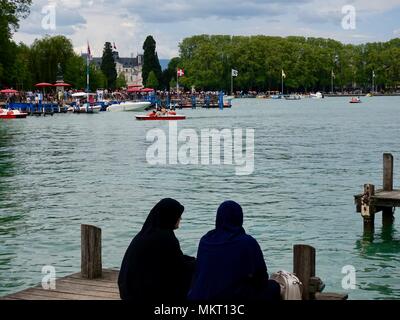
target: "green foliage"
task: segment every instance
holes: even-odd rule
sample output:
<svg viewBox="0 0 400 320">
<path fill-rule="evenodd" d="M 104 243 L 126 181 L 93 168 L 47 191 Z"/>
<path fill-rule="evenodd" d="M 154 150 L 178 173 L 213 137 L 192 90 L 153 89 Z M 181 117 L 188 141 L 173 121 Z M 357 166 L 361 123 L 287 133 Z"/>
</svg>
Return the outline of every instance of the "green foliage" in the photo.
<svg viewBox="0 0 400 320">
<path fill-rule="evenodd" d="M 162 71 L 161 67 L 156 50 L 156 42 L 152 36 L 148 36 L 145 41 L 143 45 L 144 54 L 143 55 L 142 79 L 144 84 L 147 84 L 149 75 L 153 71 L 158 83 L 162 80 Z"/>
<path fill-rule="evenodd" d="M 119 88 L 125 88 L 127 87 L 127 83 L 124 75 L 122 73 L 117 77 L 116 82 L 116 87 Z"/>
<path fill-rule="evenodd" d="M 298 37 L 242 36 L 208 35 L 198 35 L 183 39 L 179 46 L 180 50 L 179 67 L 185 68 L 185 76 L 178 81 L 188 89 L 192 86 L 205 90 L 229 90 L 230 86 L 231 69 L 239 70 L 239 75 L 234 80 L 235 88 L 241 90 L 280 90 L 281 82 L 281 69 L 285 70 L 287 76 L 284 81 L 286 90 L 293 91 L 330 91 L 332 69 L 335 75 L 334 83 L 337 90 L 361 88 L 368 91 L 371 87 L 372 81 L 372 70 L 376 73 L 375 84 L 382 89 L 395 89 L 400 83 L 400 39 L 394 39 L 385 43 L 372 43 L 361 45 L 346 45 L 331 39 Z"/>
<path fill-rule="evenodd" d="M 148 76 L 146 84 L 146 87 L 156 89 L 159 87 L 159 83 L 155 73 L 154 71 L 151 71 Z"/>
<path fill-rule="evenodd" d="M 56 80 L 58 63 L 65 74 L 67 62 L 75 55 L 73 48 L 72 42 L 64 36 L 46 36 L 40 40 L 36 39 L 30 49 L 30 58 L 32 77 L 33 82 L 48 82 L 52 83 Z"/>
<path fill-rule="evenodd" d="M 108 88 L 113 89 L 115 89 L 116 85 L 117 74 L 116 70 L 116 66 L 113 55 L 112 47 L 110 42 L 106 42 L 104 46 L 102 59 L 101 68 L 102 71 L 106 78 Z"/>
</svg>

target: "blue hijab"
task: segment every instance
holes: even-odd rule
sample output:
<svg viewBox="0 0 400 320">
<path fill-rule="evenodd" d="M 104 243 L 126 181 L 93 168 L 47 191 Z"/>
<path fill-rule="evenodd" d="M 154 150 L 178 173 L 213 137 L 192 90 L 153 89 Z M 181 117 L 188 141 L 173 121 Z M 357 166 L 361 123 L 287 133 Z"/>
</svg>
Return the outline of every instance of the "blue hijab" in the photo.
<svg viewBox="0 0 400 320">
<path fill-rule="evenodd" d="M 201 238 L 199 245 L 197 256 L 197 262 L 195 274 L 191 289 L 188 295 L 189 300 L 217 300 L 251 298 L 249 288 L 253 286 L 252 284 L 268 279 L 267 269 L 260 246 L 254 238 L 246 233 L 242 226 L 243 224 L 243 212 L 241 206 L 237 203 L 233 201 L 226 201 L 218 207 L 216 219 L 215 229 L 209 232 Z"/>
</svg>

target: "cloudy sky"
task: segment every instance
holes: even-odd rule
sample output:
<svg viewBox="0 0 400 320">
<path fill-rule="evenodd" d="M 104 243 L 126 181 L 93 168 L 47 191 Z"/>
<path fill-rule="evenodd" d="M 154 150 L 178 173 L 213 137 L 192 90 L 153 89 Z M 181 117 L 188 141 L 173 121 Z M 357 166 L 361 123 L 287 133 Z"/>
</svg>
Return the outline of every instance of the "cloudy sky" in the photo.
<svg viewBox="0 0 400 320">
<path fill-rule="evenodd" d="M 400 36 L 400 0 L 222 0 L 33 0 L 30 17 L 21 22 L 19 31 L 14 34 L 14 40 L 31 44 L 35 39 L 47 34 L 62 34 L 71 39 L 77 52 L 85 52 L 89 40 L 93 56 L 100 56 L 105 41 L 114 42 L 121 56 L 129 56 L 141 51 L 142 44 L 147 35 L 152 34 L 157 42 L 157 48 L 160 58 L 170 58 L 177 55 L 179 42 L 184 38 L 195 34 L 268 35 L 288 36 L 293 35 L 328 37 L 348 43 L 358 43 L 388 40 Z M 55 6 L 55 29 L 50 29 L 52 20 L 48 20 L 49 6 Z M 346 11 L 345 5 L 355 9 L 355 29 L 351 23 L 352 11 Z M 343 28 L 343 21 L 348 28 Z"/>
</svg>

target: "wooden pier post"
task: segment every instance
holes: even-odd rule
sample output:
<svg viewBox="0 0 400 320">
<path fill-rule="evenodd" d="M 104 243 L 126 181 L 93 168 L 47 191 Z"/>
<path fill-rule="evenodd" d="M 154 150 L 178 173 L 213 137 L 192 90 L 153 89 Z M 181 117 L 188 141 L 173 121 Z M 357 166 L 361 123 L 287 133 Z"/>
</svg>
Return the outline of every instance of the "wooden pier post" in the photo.
<svg viewBox="0 0 400 320">
<path fill-rule="evenodd" d="M 91 279 L 98 278 L 102 276 L 102 268 L 101 245 L 101 229 L 94 226 L 88 225 L 81 225 L 81 274 L 82 278 Z"/>
<path fill-rule="evenodd" d="M 293 250 L 293 272 L 299 279 L 303 285 L 303 300 L 309 300 L 314 298 L 310 292 L 310 282 L 311 278 L 315 277 L 315 248 L 308 245 L 294 245 Z"/>
<path fill-rule="evenodd" d="M 389 153 L 384 153 L 383 156 L 383 191 L 393 191 L 393 155 Z M 382 222 L 383 226 L 389 226 L 393 224 L 394 217 L 393 216 L 393 208 L 391 207 L 383 207 L 382 210 Z"/>
<path fill-rule="evenodd" d="M 363 218 L 364 222 L 364 232 L 374 232 L 375 207 L 371 204 L 371 197 L 375 195 L 375 186 L 371 184 L 365 184 L 364 187 L 364 193 L 361 199 L 361 214 Z"/>
</svg>

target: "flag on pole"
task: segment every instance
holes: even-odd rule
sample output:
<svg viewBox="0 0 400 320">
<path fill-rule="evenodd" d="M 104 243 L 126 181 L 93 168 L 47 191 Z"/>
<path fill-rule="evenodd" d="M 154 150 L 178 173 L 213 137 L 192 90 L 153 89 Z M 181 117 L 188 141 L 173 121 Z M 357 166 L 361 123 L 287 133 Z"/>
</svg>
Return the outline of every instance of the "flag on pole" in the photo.
<svg viewBox="0 0 400 320">
<path fill-rule="evenodd" d="M 91 52 L 89 44 L 89 42 L 87 42 L 87 51 L 89 61 L 91 58 Z"/>
<path fill-rule="evenodd" d="M 232 69 L 232 77 L 237 77 L 238 75 L 238 71 L 234 69 Z"/>
<path fill-rule="evenodd" d="M 184 70 L 182 69 L 178 69 L 177 72 L 177 76 L 180 77 L 184 76 Z"/>
<path fill-rule="evenodd" d="M 282 70 L 282 78 L 286 78 L 286 75 L 283 69 Z"/>
<path fill-rule="evenodd" d="M 332 69 L 331 74 L 332 78 L 336 79 L 335 78 L 335 74 L 333 70 Z"/>
</svg>

